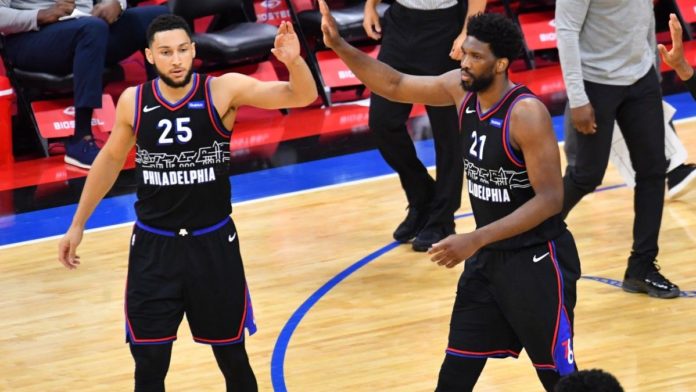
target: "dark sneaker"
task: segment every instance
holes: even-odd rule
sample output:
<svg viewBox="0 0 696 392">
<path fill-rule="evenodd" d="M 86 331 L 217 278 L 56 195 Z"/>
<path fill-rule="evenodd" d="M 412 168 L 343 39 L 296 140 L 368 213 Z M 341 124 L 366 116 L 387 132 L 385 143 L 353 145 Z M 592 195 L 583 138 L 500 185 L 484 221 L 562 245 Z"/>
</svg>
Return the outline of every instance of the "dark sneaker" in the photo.
<svg viewBox="0 0 696 392">
<path fill-rule="evenodd" d="M 413 250 L 419 252 L 425 252 L 435 243 L 436 243 L 450 235 L 455 233 L 453 225 L 447 227 L 443 226 L 429 226 L 420 231 L 412 243 Z"/>
<path fill-rule="evenodd" d="M 689 186 L 696 177 L 696 164 L 691 163 L 687 164 L 682 164 L 671 171 L 667 173 L 667 183 L 668 193 L 667 191 L 668 198 L 673 199 L 683 195 L 691 189 Z"/>
<path fill-rule="evenodd" d="M 678 297 L 681 294 L 678 286 L 672 283 L 659 272 L 660 268 L 654 261 L 653 266 L 643 279 L 631 277 L 626 273 L 622 286 L 623 290 L 630 293 L 646 293 L 652 297 L 665 299 Z"/>
<path fill-rule="evenodd" d="M 406 243 L 415 237 L 423 227 L 427 221 L 428 217 L 425 212 L 414 207 L 409 206 L 407 215 L 403 222 L 401 222 L 394 232 L 393 237 L 397 242 Z"/>
<path fill-rule="evenodd" d="M 65 163 L 85 169 L 90 169 L 92 164 L 100 150 L 93 138 L 87 138 L 87 137 L 75 142 L 69 141 L 65 143 L 65 151 L 66 151 L 64 159 Z"/>
</svg>

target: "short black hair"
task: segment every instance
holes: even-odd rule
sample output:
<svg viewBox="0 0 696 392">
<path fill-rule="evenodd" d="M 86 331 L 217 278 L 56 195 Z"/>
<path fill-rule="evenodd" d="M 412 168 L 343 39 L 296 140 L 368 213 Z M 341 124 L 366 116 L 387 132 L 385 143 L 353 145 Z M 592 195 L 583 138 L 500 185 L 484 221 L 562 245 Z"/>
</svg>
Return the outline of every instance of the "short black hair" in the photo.
<svg viewBox="0 0 696 392">
<path fill-rule="evenodd" d="M 554 389 L 555 392 L 623 392 L 623 389 L 616 378 L 609 373 L 599 369 L 592 369 L 590 370 L 584 370 L 564 376 L 556 385 Z"/>
<path fill-rule="evenodd" d="M 157 17 L 152 21 L 148 27 L 147 34 L 147 39 L 148 47 L 151 46 L 154 39 L 154 35 L 159 32 L 180 29 L 184 30 L 190 39 L 192 38 L 192 34 L 190 26 L 184 19 L 179 16 L 171 14 L 165 14 Z"/>
<path fill-rule="evenodd" d="M 469 17 L 467 27 L 467 35 L 473 37 L 482 42 L 488 43 L 494 55 L 498 58 L 507 58 L 511 62 L 520 55 L 522 47 L 522 35 L 519 29 L 512 20 L 501 14 L 497 13 L 480 13 Z"/>
</svg>

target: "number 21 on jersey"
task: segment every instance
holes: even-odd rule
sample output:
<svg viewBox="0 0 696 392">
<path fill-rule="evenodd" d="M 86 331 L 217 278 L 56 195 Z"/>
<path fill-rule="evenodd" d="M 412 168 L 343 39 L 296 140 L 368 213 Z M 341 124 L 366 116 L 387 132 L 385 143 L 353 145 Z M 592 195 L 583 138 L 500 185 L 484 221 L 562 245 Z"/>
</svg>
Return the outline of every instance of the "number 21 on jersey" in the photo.
<svg viewBox="0 0 696 392">
<path fill-rule="evenodd" d="M 484 147 L 486 139 L 486 135 L 478 136 L 476 131 L 473 131 L 470 136 L 473 139 L 470 147 L 469 154 L 479 159 L 479 160 L 483 160 Z"/>
<path fill-rule="evenodd" d="M 190 122 L 190 117 L 183 117 L 181 118 L 176 118 L 174 123 L 169 119 L 161 119 L 156 127 L 161 133 L 157 143 L 160 145 L 173 144 L 175 138 L 178 143 L 183 144 L 189 142 L 192 138 L 192 129 L 188 126 Z M 174 131 L 172 136 L 172 130 Z"/>
</svg>

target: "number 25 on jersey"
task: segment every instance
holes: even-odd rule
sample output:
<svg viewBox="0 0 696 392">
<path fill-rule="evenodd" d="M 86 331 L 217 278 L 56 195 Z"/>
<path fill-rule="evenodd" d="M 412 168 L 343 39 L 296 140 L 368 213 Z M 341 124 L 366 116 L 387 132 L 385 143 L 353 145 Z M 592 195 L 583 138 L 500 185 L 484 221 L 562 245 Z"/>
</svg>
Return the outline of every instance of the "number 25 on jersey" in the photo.
<svg viewBox="0 0 696 392">
<path fill-rule="evenodd" d="M 190 122 L 190 117 L 183 117 L 181 118 L 176 118 L 174 123 L 169 119 L 161 119 L 156 127 L 161 133 L 157 143 L 161 145 L 173 144 L 175 138 L 178 143 L 183 144 L 189 142 L 192 138 L 192 129 L 188 126 Z"/>
</svg>

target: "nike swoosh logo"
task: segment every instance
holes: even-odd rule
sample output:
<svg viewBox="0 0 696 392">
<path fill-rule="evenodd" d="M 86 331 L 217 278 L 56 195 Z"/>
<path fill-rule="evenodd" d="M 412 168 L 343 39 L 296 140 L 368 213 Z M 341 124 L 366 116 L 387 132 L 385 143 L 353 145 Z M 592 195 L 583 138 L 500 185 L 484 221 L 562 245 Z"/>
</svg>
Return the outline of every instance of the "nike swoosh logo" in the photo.
<svg viewBox="0 0 696 392">
<path fill-rule="evenodd" d="M 549 252 L 546 252 L 546 253 L 538 257 L 535 254 L 533 257 L 533 262 L 536 263 L 545 258 L 545 257 L 549 255 Z"/>
<path fill-rule="evenodd" d="M 236 231 L 233 236 L 231 235 L 228 236 L 228 240 L 230 243 L 234 241 L 237 235 Z"/>
<path fill-rule="evenodd" d="M 143 107 L 143 112 L 146 113 L 147 113 L 156 109 L 160 107 L 161 105 L 154 106 L 152 107 L 148 107 L 147 105 Z"/>
<path fill-rule="evenodd" d="M 467 107 L 465 110 L 465 113 L 469 114 L 477 112 L 476 111 L 475 109 L 471 109 Z"/>
</svg>

